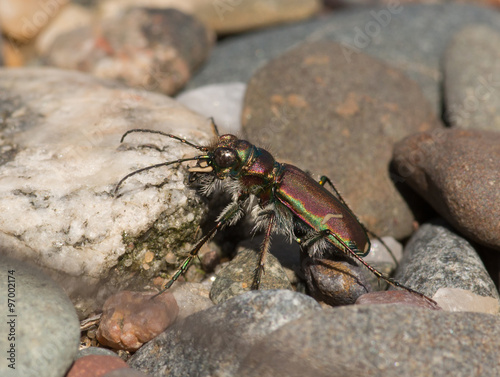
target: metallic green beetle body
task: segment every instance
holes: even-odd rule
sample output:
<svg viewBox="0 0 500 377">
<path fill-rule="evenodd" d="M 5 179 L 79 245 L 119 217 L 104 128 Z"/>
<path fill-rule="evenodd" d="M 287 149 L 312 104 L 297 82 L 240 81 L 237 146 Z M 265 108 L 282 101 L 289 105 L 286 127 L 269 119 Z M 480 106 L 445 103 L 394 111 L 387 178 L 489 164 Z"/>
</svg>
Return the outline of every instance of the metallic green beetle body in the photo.
<svg viewBox="0 0 500 377">
<path fill-rule="evenodd" d="M 336 233 L 349 247 L 352 251 L 361 256 L 366 256 L 370 249 L 370 241 L 363 227 L 349 209 L 344 205 L 334 195 L 303 171 L 292 165 L 282 164 L 280 174 L 277 179 L 277 184 L 275 192 L 276 198 L 299 218 L 313 229 L 319 232 L 329 230 Z M 327 240 L 340 250 L 347 251 L 334 237 L 328 235 Z"/>
</svg>

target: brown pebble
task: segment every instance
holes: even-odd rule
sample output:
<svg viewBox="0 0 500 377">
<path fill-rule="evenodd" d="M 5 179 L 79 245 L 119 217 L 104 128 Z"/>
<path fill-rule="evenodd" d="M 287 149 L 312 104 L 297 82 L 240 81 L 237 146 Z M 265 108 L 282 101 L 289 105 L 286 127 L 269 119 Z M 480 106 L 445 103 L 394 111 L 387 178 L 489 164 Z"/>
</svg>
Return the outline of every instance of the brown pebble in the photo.
<svg viewBox="0 0 500 377">
<path fill-rule="evenodd" d="M 395 170 L 399 176 L 398 180 L 403 180 L 431 204 L 438 213 L 463 234 L 475 241 L 493 249 L 500 250 L 500 192 L 498 188 L 498 179 L 500 175 L 500 133 L 491 131 L 450 129 L 418 133 L 404 139 L 395 145 L 393 163 Z"/>
<path fill-rule="evenodd" d="M 121 349 L 129 351 L 135 351 L 145 343 L 158 335 L 174 322 L 177 317 L 179 309 L 176 300 L 170 292 L 166 292 L 152 300 L 151 298 L 155 293 L 123 291 L 108 298 L 103 307 L 103 313 L 100 325 L 97 332 L 97 338 L 101 344 L 108 346 L 115 349 Z"/>
<path fill-rule="evenodd" d="M 76 360 L 67 374 L 66 377 L 99 377 L 103 376 L 107 373 L 118 369 L 129 368 L 129 366 L 119 357 L 103 355 L 87 355 Z"/>
<path fill-rule="evenodd" d="M 306 277 L 306 282 L 311 296 L 332 306 L 346 305 L 353 304 L 359 296 L 363 295 L 371 290 L 371 285 L 367 282 L 361 267 L 345 262 L 341 262 L 323 259 L 314 259 L 307 258 L 303 264 Z"/>
</svg>

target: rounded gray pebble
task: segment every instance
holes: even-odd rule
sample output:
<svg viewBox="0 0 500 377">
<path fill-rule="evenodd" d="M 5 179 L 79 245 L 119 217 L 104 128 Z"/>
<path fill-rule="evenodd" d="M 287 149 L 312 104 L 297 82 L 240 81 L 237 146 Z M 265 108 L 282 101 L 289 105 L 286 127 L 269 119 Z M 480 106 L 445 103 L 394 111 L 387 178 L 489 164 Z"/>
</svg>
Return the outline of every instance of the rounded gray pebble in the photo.
<svg viewBox="0 0 500 377">
<path fill-rule="evenodd" d="M 200 376 L 232 376 L 251 347 L 263 337 L 287 323 L 303 316 L 320 310 L 320 305 L 310 297 L 287 290 L 268 290 L 248 292 L 209 309 L 193 314 L 180 323 L 176 324 L 144 346 L 129 361 L 130 366 L 155 376 L 166 375 L 170 377 L 181 376 L 195 377 Z"/>
<path fill-rule="evenodd" d="M 422 225 L 412 237 L 406 246 L 402 262 L 396 274 L 396 280 L 430 297 L 434 295 L 439 288 L 458 288 L 469 291 L 481 296 L 499 299 L 499 294 L 483 263 L 473 247 L 469 242 L 452 231 L 444 220 L 436 220 L 431 223 Z"/>
<path fill-rule="evenodd" d="M 363 377 L 367 376 L 394 377 L 408 376 L 415 377 L 447 377 L 500 376 L 500 358 L 498 351 L 500 344 L 500 318 L 494 315 L 478 313 L 451 313 L 391 305 L 372 305 L 368 306 L 347 306 L 310 314 L 287 324 L 255 344 L 234 375 L 240 377 Z"/>
<path fill-rule="evenodd" d="M 498 95 L 500 71 L 500 33 L 495 29 L 482 25 L 471 25 L 463 29 L 455 35 L 446 52 L 444 59 L 445 78 L 444 83 L 446 107 L 446 117 L 452 127 L 467 129 L 477 129 L 500 130 L 500 96 Z"/>
<path fill-rule="evenodd" d="M 61 288 L 41 271 L 25 263 L 0 255 L 0 304 L 2 319 L 0 326 L 0 348 L 4 356 L 13 347 L 15 360 L 9 360 L 3 356 L 0 360 L 0 376 L 6 376 L 8 372 L 15 372 L 15 376 L 32 377 L 63 377 L 71 365 L 78 351 L 80 336 L 79 322 L 74 306 Z M 15 370 L 10 369 L 13 363 Z"/>
<path fill-rule="evenodd" d="M 250 290 L 253 280 L 256 268 L 259 262 L 259 253 L 253 250 L 246 249 L 240 252 L 236 256 L 227 266 L 218 273 L 217 277 L 212 286 L 210 293 L 210 299 L 216 304 L 224 302 L 231 298 Z M 271 253 L 266 256 L 265 272 L 261 280 L 260 289 L 292 289 L 291 285 L 283 268 L 278 261 Z"/>
</svg>

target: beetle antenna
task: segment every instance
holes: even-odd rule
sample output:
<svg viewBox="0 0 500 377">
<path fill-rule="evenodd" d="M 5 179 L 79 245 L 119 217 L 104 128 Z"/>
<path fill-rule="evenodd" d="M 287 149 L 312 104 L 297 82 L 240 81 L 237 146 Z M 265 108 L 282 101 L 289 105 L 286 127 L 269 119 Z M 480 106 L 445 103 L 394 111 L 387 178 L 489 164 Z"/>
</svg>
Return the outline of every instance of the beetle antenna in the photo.
<svg viewBox="0 0 500 377">
<path fill-rule="evenodd" d="M 120 141 L 122 143 L 127 135 L 134 133 L 140 132 L 147 133 L 157 134 L 171 138 L 172 138 L 184 144 L 188 145 L 201 151 L 208 151 L 209 149 L 208 147 L 200 146 L 192 143 L 180 137 L 160 131 L 156 130 L 142 129 L 131 129 L 124 133 Z"/>
<path fill-rule="evenodd" d="M 209 119 L 211 123 L 211 127 L 212 125 L 213 130 L 217 137 L 220 137 L 220 133 L 218 128 L 215 122 L 213 117 L 210 117 Z"/>
<path fill-rule="evenodd" d="M 206 155 L 202 155 L 189 158 L 179 159 L 174 161 L 170 161 L 157 164 L 136 170 L 128 174 L 119 181 L 115 188 L 113 192 L 113 196 L 116 196 L 116 194 L 123 183 L 126 180 L 132 176 L 149 170 L 164 166 L 172 165 L 177 163 L 177 164 L 188 161 L 208 160 L 211 158 Z"/>
</svg>

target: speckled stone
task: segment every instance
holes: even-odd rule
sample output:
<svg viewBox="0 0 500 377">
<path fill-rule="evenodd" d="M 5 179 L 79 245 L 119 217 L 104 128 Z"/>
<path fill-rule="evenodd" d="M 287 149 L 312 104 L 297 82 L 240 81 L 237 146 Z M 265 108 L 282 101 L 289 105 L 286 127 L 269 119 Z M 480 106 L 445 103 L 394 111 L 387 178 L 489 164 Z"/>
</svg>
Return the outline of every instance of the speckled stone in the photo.
<svg viewBox="0 0 500 377">
<path fill-rule="evenodd" d="M 195 155 L 197 151 L 172 140 L 149 134 L 130 134 L 122 144 L 119 140 L 125 131 L 135 128 L 155 129 L 177 134 L 202 145 L 210 140 L 211 127 L 209 121 L 163 95 L 126 88 L 116 83 L 77 72 L 42 68 L 20 69 L 0 69 L 0 109 L 3 124 L 0 134 L 0 246 L 14 256 L 35 261 L 63 286 L 83 318 L 102 304 L 110 294 L 126 287 L 139 290 L 161 271 L 172 272 L 177 268 L 176 262 L 184 259 L 198 230 L 199 224 L 206 211 L 206 205 L 194 188 L 186 186 L 188 174 L 184 166 L 171 166 L 135 175 L 126 181 L 114 197 L 114 190 L 122 177 L 140 168 Z M 167 266 L 165 257 L 170 252 L 174 259 Z M 159 149 L 141 147 L 146 144 Z"/>
<path fill-rule="evenodd" d="M 7 250 L 0 246 L 0 313 L 1 317 L 0 328 L 0 347 L 2 354 L 0 361 L 0 375 L 4 376 L 43 377 L 63 376 L 71 365 L 78 351 L 80 336 L 78 317 L 71 302 L 61 287 L 38 269 L 28 264 L 6 257 Z M 9 368 L 11 364 L 15 369 Z"/>
<path fill-rule="evenodd" d="M 232 259 L 230 263 L 219 272 L 212 286 L 210 293 L 211 300 L 216 304 L 224 302 L 231 298 L 250 290 L 252 284 L 256 269 L 259 263 L 259 253 L 253 250 L 242 250 Z M 283 268 L 275 257 L 271 254 L 267 254 L 265 264 L 265 272 L 262 277 L 259 289 L 263 290 L 274 289 L 292 289 L 291 285 Z"/>
<path fill-rule="evenodd" d="M 499 294 L 493 282 L 485 269 L 484 265 L 471 244 L 451 230 L 445 222 L 437 220 L 432 223 L 422 225 L 406 245 L 403 259 L 395 277 L 398 281 L 432 298 L 440 288 L 459 288 L 484 297 L 492 297 L 499 301 Z"/>
<path fill-rule="evenodd" d="M 153 375 L 164 375 L 168 372 L 169 377 L 184 376 L 233 376 L 241 361 L 256 342 L 288 322 L 298 319 L 307 314 L 320 312 L 319 303 L 307 296 L 286 290 L 269 290 L 248 292 L 209 309 L 194 314 L 181 323 L 175 325 L 141 348 L 128 362 L 131 367 Z"/>
<path fill-rule="evenodd" d="M 484 129 L 500 131 L 500 63 L 500 32 L 490 27 L 482 25 L 472 25 L 463 29 L 455 35 L 448 48 L 444 58 L 446 117 L 451 126 L 464 129 Z"/>
<path fill-rule="evenodd" d="M 458 230 L 471 239 L 488 247 L 500 250 L 500 190 L 498 189 L 500 173 L 500 134 L 492 131 L 448 129 L 416 134 L 403 140 L 394 147 L 394 169 L 400 180 L 408 184 L 428 202 L 434 207 L 436 211 Z"/>
<path fill-rule="evenodd" d="M 496 376 L 500 374 L 500 357 L 497 351 L 500 346 L 500 320 L 498 316 L 480 313 L 452 313 L 441 311 L 434 311 L 394 305 L 383 305 L 359 306 L 355 305 L 336 308 L 308 315 L 285 325 L 254 345 L 235 375 L 242 377 L 337 377 L 354 376 L 399 377 L 403 376 L 422 377 L 471 377 Z"/>
<path fill-rule="evenodd" d="M 313 177 L 327 175 L 334 183 L 352 210 L 369 229 L 380 235 L 392 235 L 397 238 L 410 235 L 413 230 L 414 215 L 392 181 L 388 170 L 393 144 L 412 133 L 439 128 L 441 124 L 434 116 L 418 85 L 409 79 L 400 71 L 382 62 L 362 53 L 352 55 L 350 60 L 346 60 L 343 53 L 346 48 L 336 42 L 305 43 L 270 62 L 256 73 L 248 85 L 243 112 L 243 130 L 256 145 L 267 145 L 279 161 L 287 160 L 302 169 L 313 173 Z M 373 85 L 378 82 L 384 85 Z"/>
</svg>

